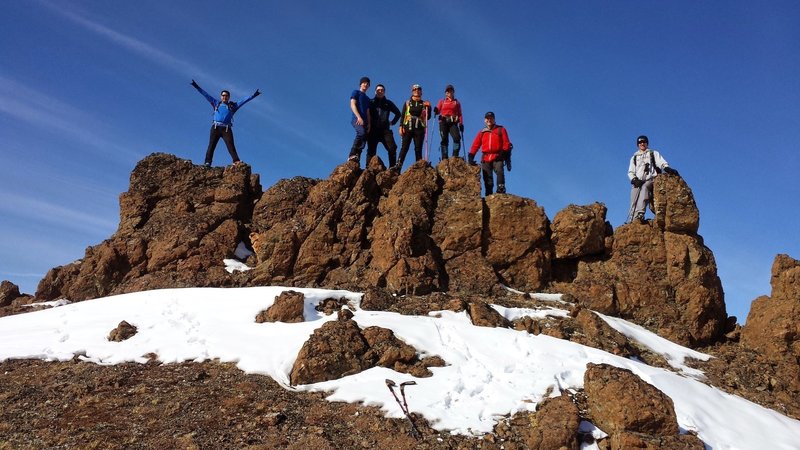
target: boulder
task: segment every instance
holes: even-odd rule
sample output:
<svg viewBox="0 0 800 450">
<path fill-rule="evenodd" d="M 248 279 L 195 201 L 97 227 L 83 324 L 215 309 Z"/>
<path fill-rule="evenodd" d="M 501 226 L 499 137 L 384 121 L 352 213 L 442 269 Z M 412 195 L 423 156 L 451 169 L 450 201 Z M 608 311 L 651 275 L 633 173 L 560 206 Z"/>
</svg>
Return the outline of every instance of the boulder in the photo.
<svg viewBox="0 0 800 450">
<path fill-rule="evenodd" d="M 486 258 L 505 284 L 520 290 L 531 291 L 541 290 L 550 280 L 552 252 L 549 236 L 549 221 L 542 207 L 538 206 L 535 201 L 512 195 L 489 195 L 485 200 L 486 205 L 483 246 Z"/>
<path fill-rule="evenodd" d="M 613 436 L 621 432 L 634 432 L 657 436 L 676 436 L 679 430 L 672 400 L 661 391 L 641 379 L 630 371 L 605 364 L 588 363 L 584 377 L 584 389 L 588 400 L 588 413 L 593 423 L 607 433 Z"/>
<path fill-rule="evenodd" d="M 430 358 L 420 361 L 414 348 L 396 338 L 391 330 L 373 326 L 362 331 L 352 317 L 352 313 L 347 310 L 341 310 L 338 320 L 328 322 L 316 330 L 300 350 L 290 373 L 290 381 L 292 385 L 308 384 L 335 379 L 354 374 L 375 366 L 381 366 L 419 377 L 425 377 L 433 374 L 426 367 L 443 365 L 441 358 Z"/>
<path fill-rule="evenodd" d="M 21 296 L 18 285 L 4 279 L 0 284 L 0 307 L 10 306 L 12 302 Z"/>
<path fill-rule="evenodd" d="M 581 419 L 578 408 L 569 396 L 561 394 L 561 396 L 547 399 L 537 406 L 536 412 L 530 416 L 530 427 L 524 431 L 525 442 L 529 449 L 536 450 L 549 450 L 554 449 L 575 450 L 579 449 L 578 433 Z"/>
<path fill-rule="evenodd" d="M 304 294 L 291 290 L 287 290 L 276 296 L 273 305 L 258 314 L 255 320 L 258 323 L 271 322 L 297 323 L 304 321 Z"/>
<path fill-rule="evenodd" d="M 552 240 L 555 258 L 561 259 L 566 258 L 574 258 L 602 254 L 605 249 L 605 240 L 607 227 L 606 216 L 607 209 L 603 203 L 593 203 L 595 204 L 583 206 L 571 205 L 555 214 L 552 225 Z"/>
<path fill-rule="evenodd" d="M 692 191 L 681 177 L 664 173 L 655 178 L 653 188 L 653 202 L 656 215 L 655 221 L 659 228 L 667 232 L 691 234 L 696 234 L 699 228 L 699 212 Z"/>
<path fill-rule="evenodd" d="M 137 327 L 134 326 L 123 320 L 119 323 L 117 327 L 110 332 L 107 338 L 109 341 L 120 342 L 129 339 L 137 333 Z"/>
</svg>

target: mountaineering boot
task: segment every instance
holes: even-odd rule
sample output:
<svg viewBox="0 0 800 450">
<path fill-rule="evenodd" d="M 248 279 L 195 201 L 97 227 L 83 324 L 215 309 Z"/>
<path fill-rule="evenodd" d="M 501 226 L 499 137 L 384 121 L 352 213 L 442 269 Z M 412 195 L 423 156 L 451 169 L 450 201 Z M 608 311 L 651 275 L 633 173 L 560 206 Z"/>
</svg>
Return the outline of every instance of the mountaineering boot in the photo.
<svg viewBox="0 0 800 450">
<path fill-rule="evenodd" d="M 205 168 L 209 168 L 211 167 L 211 163 L 206 162 L 206 163 L 203 164 L 204 169 Z"/>
<path fill-rule="evenodd" d="M 498 194 L 503 193 L 501 194 L 505 194 L 506 193 L 505 186 L 504 184 L 498 184 L 497 191 Z"/>
<path fill-rule="evenodd" d="M 448 150 L 447 146 L 440 146 L 441 155 L 441 159 L 443 160 L 448 159 Z"/>
<path fill-rule="evenodd" d="M 640 224 L 642 224 L 646 223 L 644 218 L 644 214 L 643 212 L 639 212 L 638 214 L 637 212 L 634 218 L 634 221 Z"/>
</svg>

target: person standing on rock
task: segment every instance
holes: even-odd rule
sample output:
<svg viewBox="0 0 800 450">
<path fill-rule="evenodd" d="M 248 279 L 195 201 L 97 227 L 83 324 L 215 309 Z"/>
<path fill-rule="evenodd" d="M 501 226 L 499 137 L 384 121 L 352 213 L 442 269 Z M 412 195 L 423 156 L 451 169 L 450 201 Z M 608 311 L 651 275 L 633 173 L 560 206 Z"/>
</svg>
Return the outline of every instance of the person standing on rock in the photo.
<svg viewBox="0 0 800 450">
<path fill-rule="evenodd" d="M 198 85 L 195 80 L 191 80 L 191 85 L 196 89 L 207 99 L 214 109 L 213 121 L 210 132 L 209 144 L 206 152 L 204 164 L 205 167 L 210 167 L 212 162 L 214 152 L 219 139 L 223 139 L 235 165 L 241 162 L 235 147 L 232 125 L 233 116 L 241 107 L 254 98 L 261 94 L 258 88 L 252 95 L 237 102 L 230 101 L 230 92 L 226 90 L 221 91 L 219 100 L 215 99 Z"/>
<path fill-rule="evenodd" d="M 631 158 L 629 163 L 628 176 L 632 186 L 630 199 L 631 203 L 627 223 L 633 220 L 643 224 L 647 205 L 652 209 L 653 185 L 655 177 L 662 172 L 673 175 L 679 175 L 677 171 L 669 167 L 667 162 L 658 151 L 649 148 L 649 141 L 647 136 L 642 135 L 637 138 L 637 150 Z"/>
<path fill-rule="evenodd" d="M 439 116 L 439 125 L 441 160 L 448 159 L 449 136 L 453 138 L 453 157 L 458 157 L 461 146 L 461 138 L 464 129 L 462 112 L 460 102 L 454 96 L 454 87 L 448 84 L 445 89 L 445 98 L 439 100 L 434 110 L 434 114 Z"/>
<path fill-rule="evenodd" d="M 364 75 L 359 82 L 359 89 L 352 91 L 350 99 L 350 108 L 352 112 L 351 123 L 356 133 L 351 149 L 348 160 L 358 163 L 360 160 L 361 153 L 367 142 L 367 136 L 370 130 L 370 113 L 369 115 L 370 100 L 366 93 L 370 85 L 370 79 Z"/>
<path fill-rule="evenodd" d="M 381 84 L 377 84 L 375 91 L 375 95 L 370 104 L 370 113 L 371 129 L 367 139 L 367 166 L 369 163 L 370 159 L 376 155 L 378 143 L 381 142 L 387 151 L 388 155 L 388 163 L 390 168 L 396 164 L 396 156 L 397 145 L 392 131 L 391 126 L 395 125 L 401 116 L 401 112 L 398 108 L 392 101 L 385 97 L 385 87 Z M 391 121 L 389 119 L 389 113 L 393 113 L 393 117 Z"/>
<path fill-rule="evenodd" d="M 427 123 L 431 115 L 431 107 L 429 102 L 422 99 L 422 88 L 418 83 L 412 86 L 412 95 L 404 104 L 401 113 L 403 120 L 400 128 L 401 142 L 401 148 L 398 162 L 393 168 L 397 173 L 401 172 L 403 163 L 410 146 L 412 139 L 414 143 L 415 158 L 416 162 L 422 159 L 422 150 L 427 131 Z"/>
<path fill-rule="evenodd" d="M 480 148 L 482 152 L 481 165 L 486 196 L 491 195 L 494 187 L 493 172 L 497 178 L 497 193 L 506 193 L 504 173 L 504 165 L 509 158 L 512 147 L 506 129 L 502 126 L 496 124 L 494 113 L 490 111 L 485 114 L 485 127 L 477 133 L 469 152 L 469 164 L 475 165 L 475 155 Z"/>
</svg>

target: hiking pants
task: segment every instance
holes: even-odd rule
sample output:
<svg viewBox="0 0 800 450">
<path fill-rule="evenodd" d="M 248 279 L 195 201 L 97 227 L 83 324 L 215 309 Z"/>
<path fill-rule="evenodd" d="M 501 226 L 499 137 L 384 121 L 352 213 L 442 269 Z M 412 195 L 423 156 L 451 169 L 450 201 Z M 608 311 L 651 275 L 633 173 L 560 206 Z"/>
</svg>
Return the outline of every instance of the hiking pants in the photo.
<svg viewBox="0 0 800 450">
<path fill-rule="evenodd" d="M 639 188 L 633 187 L 631 191 L 631 207 L 633 210 L 632 218 L 636 217 L 639 213 L 643 218 L 647 205 L 652 201 L 653 193 L 653 179 L 649 179 Z"/>
<path fill-rule="evenodd" d="M 361 153 L 366 144 L 367 137 L 366 136 L 366 127 L 363 125 L 358 125 L 356 119 L 353 119 L 352 125 L 356 133 L 349 156 L 357 156 L 360 158 Z"/>
<path fill-rule="evenodd" d="M 451 121 L 444 119 L 439 122 L 439 129 L 441 140 L 440 144 L 441 156 L 442 159 L 448 159 L 448 153 L 449 137 L 452 136 L 453 140 L 453 157 L 458 157 L 461 144 L 461 136 L 459 132 L 459 125 L 457 121 Z"/>
<path fill-rule="evenodd" d="M 390 168 L 396 164 L 396 156 L 397 147 L 392 130 L 388 128 L 369 133 L 367 140 L 367 166 L 372 157 L 376 156 L 377 148 L 379 142 L 383 144 L 388 154 L 388 163 Z"/>
<path fill-rule="evenodd" d="M 223 139 L 232 158 L 233 162 L 239 161 L 239 159 L 235 146 L 232 127 L 228 126 L 215 125 L 211 126 L 209 142 L 205 157 L 205 163 L 210 165 L 212 161 L 214 152 L 217 144 L 220 138 Z"/>
<path fill-rule="evenodd" d="M 401 144 L 401 148 L 398 161 L 398 165 L 401 169 L 410 145 L 413 138 L 414 144 L 415 158 L 416 162 L 422 159 L 422 149 L 426 131 L 425 127 L 421 127 L 411 130 L 406 130 L 402 138 Z"/>
<path fill-rule="evenodd" d="M 490 162 L 481 162 L 481 168 L 483 176 L 485 191 L 485 195 L 487 196 L 492 194 L 494 185 L 493 180 L 493 173 L 497 175 L 498 193 L 505 193 L 504 164 L 504 160 L 501 159 Z"/>
</svg>

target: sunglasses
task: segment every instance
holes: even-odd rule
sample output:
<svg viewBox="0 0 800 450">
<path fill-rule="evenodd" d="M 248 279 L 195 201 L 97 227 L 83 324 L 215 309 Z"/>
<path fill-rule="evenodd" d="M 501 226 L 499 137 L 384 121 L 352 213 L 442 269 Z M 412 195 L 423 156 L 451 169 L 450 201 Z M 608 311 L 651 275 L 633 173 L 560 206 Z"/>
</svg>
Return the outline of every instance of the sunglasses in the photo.
<svg viewBox="0 0 800 450">
<path fill-rule="evenodd" d="M 647 144 L 648 142 L 649 141 L 645 141 L 641 140 L 636 143 L 638 144 Z"/>
</svg>

